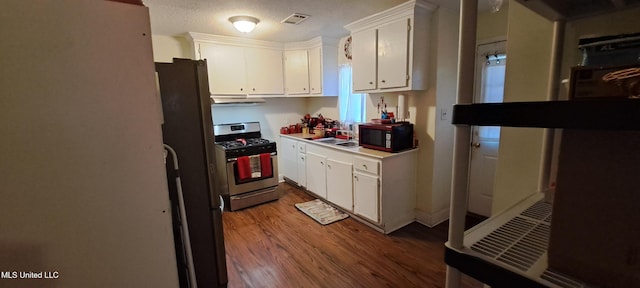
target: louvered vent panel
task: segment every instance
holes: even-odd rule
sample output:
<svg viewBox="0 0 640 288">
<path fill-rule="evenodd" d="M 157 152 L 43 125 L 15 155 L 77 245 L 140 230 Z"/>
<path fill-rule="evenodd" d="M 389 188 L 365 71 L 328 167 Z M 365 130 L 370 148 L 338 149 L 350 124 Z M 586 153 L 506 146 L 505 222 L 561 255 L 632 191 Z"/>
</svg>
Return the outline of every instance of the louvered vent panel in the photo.
<svg viewBox="0 0 640 288">
<path fill-rule="evenodd" d="M 543 220 L 547 217 L 551 215 L 552 210 L 552 206 L 548 203 L 541 201 L 540 201 L 531 206 L 521 213 L 521 215 L 527 217 L 532 218 L 538 220 Z"/>
<path fill-rule="evenodd" d="M 304 21 L 310 17 L 310 15 L 308 15 L 300 13 L 294 13 L 289 16 L 281 21 L 281 23 L 297 25 Z"/>
<path fill-rule="evenodd" d="M 561 273 L 557 272 L 547 269 L 540 277 L 545 280 L 564 288 L 588 288 L 582 283 L 578 282 L 567 276 Z"/>
<path fill-rule="evenodd" d="M 524 211 L 519 215 L 471 246 L 472 250 L 492 258 L 496 260 L 525 272 L 531 268 L 547 249 L 550 230 L 550 222 L 546 221 L 550 217 L 551 211 L 551 205 L 543 201 L 539 201 Z"/>
</svg>

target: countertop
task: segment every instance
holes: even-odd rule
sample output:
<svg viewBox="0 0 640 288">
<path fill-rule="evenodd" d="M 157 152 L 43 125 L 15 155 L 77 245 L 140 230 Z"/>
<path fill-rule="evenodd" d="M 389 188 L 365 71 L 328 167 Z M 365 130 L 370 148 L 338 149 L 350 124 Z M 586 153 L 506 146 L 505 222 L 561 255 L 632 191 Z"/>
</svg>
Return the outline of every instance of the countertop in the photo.
<svg viewBox="0 0 640 288">
<path fill-rule="evenodd" d="M 321 141 L 317 141 L 306 139 L 305 138 L 313 137 L 313 134 L 293 133 L 295 134 L 280 134 L 280 136 L 297 140 L 305 141 L 305 142 L 330 148 L 338 150 L 375 158 L 381 159 L 388 158 L 408 153 L 418 152 L 418 148 L 415 148 L 393 153 L 371 149 L 366 148 L 359 146 L 348 147 L 332 144 L 324 143 Z"/>
</svg>

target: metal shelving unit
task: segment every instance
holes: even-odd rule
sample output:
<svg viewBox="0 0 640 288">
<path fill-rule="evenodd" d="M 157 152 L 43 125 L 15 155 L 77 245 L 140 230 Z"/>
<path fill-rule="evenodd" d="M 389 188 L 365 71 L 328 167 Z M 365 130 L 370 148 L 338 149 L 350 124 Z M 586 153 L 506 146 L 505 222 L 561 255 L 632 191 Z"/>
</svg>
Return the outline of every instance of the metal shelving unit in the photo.
<svg viewBox="0 0 640 288">
<path fill-rule="evenodd" d="M 461 272 L 493 287 L 590 287 L 580 281 L 547 268 L 547 249 L 550 229 L 552 205 L 544 201 L 544 194 L 538 193 L 523 200 L 504 212 L 489 219 L 467 231 L 463 231 L 466 211 L 470 132 L 470 125 L 547 128 L 546 135 L 552 134 L 554 129 L 633 130 L 640 132 L 640 99 L 618 99 L 583 101 L 555 101 L 472 104 L 474 75 L 468 71 L 474 71 L 477 0 L 461 0 L 460 48 L 457 103 L 454 107 L 452 121 L 455 125 L 454 152 L 454 167 L 450 215 L 449 241 L 445 245 L 445 261 L 447 265 L 447 288 L 456 288 L 460 286 Z M 595 0 L 591 1 L 569 0 L 515 0 L 533 11 L 554 22 L 555 43 L 561 42 L 563 21 L 572 20 L 639 6 L 640 0 Z M 551 59 L 556 67 L 560 64 L 557 54 Z M 550 75 L 551 82 L 557 76 Z"/>
</svg>

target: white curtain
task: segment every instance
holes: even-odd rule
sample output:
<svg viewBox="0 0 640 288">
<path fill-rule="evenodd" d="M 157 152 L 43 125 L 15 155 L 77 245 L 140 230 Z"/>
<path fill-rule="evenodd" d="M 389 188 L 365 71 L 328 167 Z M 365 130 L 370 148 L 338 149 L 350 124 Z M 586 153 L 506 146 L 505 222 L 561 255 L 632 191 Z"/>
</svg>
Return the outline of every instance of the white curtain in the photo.
<svg viewBox="0 0 640 288">
<path fill-rule="evenodd" d="M 340 121 L 343 123 L 351 123 L 364 122 L 365 114 L 365 94 L 356 94 L 352 93 L 352 69 L 350 64 L 345 64 L 340 66 L 339 77 L 339 107 Z"/>
</svg>

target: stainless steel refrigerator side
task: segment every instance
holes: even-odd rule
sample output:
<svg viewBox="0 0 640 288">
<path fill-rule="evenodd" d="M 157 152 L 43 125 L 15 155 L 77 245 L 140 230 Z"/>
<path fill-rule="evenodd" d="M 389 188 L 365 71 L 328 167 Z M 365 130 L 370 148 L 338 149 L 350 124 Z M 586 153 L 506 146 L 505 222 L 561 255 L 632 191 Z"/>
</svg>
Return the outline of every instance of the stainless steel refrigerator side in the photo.
<svg viewBox="0 0 640 288">
<path fill-rule="evenodd" d="M 226 287 L 228 281 L 227 274 L 221 212 L 215 170 L 215 159 L 208 84 L 205 61 L 197 61 L 185 59 L 174 59 L 174 63 L 156 63 L 164 115 L 163 140 L 176 151 L 180 165 L 180 174 L 190 236 L 197 283 L 201 287 Z M 183 273 L 179 268 L 179 273 Z"/>
</svg>

